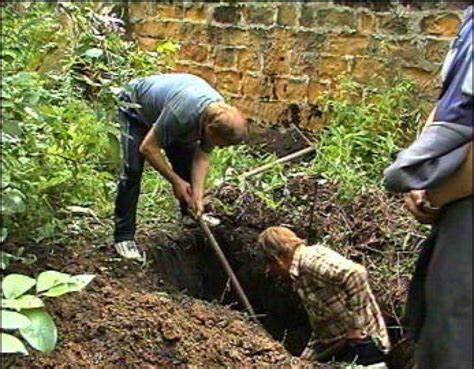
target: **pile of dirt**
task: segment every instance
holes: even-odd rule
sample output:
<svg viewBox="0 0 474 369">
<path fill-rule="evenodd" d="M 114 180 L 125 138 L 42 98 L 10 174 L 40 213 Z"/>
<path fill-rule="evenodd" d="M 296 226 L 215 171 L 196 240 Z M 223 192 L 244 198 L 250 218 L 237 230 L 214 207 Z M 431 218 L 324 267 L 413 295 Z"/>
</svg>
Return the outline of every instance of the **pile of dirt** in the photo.
<svg viewBox="0 0 474 369">
<path fill-rule="evenodd" d="M 218 366 L 284 366 L 300 362 L 290 356 L 281 344 L 270 338 L 264 330 L 250 322 L 243 314 L 218 305 L 197 300 L 184 295 L 171 292 L 169 286 L 165 286 L 156 271 L 156 265 L 141 266 L 136 263 L 117 260 L 112 250 L 87 247 L 44 249 L 37 246 L 26 251 L 35 254 L 38 260 L 33 266 L 20 264 L 11 266 L 10 271 L 33 275 L 46 268 L 72 273 L 93 273 L 97 275 L 86 291 L 48 300 L 47 306 L 57 322 L 59 334 L 59 344 L 55 351 L 46 356 L 32 350 L 29 357 L 19 357 L 4 367 L 21 368 L 151 368 L 193 365 Z"/>
</svg>

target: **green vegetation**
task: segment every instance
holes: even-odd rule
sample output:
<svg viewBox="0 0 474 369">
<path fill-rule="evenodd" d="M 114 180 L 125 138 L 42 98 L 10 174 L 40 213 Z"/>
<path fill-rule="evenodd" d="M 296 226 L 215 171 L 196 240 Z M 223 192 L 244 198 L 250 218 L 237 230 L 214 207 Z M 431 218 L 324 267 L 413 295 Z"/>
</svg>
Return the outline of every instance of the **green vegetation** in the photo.
<svg viewBox="0 0 474 369">
<path fill-rule="evenodd" d="M 157 71 L 157 63 L 171 48 L 166 44 L 161 54 L 141 52 L 133 42 L 126 41 L 118 21 L 97 12 L 98 3 L 67 3 L 53 4 L 38 2 L 36 3 L 10 4 L 3 6 L 2 58 L 5 66 L 3 73 L 2 100 L 3 127 L 2 134 L 2 181 L 1 188 L 3 200 L 1 212 L 3 220 L 2 240 L 8 232 L 17 239 L 52 240 L 59 243 L 70 220 L 68 207 L 74 206 L 93 209 L 100 214 L 110 214 L 119 154 L 119 134 L 116 116 L 116 94 L 129 79 Z"/>
<path fill-rule="evenodd" d="M 340 197 L 344 200 L 349 200 L 372 189 L 381 187 L 383 170 L 393 161 L 395 154 L 413 140 L 422 123 L 423 112 L 416 97 L 418 92 L 414 83 L 409 81 L 402 81 L 391 87 L 364 86 L 349 80 L 343 82 L 337 94 L 327 95 L 322 106 L 326 106 L 328 118 L 327 125 L 317 136 L 318 155 L 311 170 L 338 184 Z"/>
<path fill-rule="evenodd" d="M 55 348 L 57 341 L 57 328 L 51 315 L 46 311 L 42 297 L 58 297 L 67 293 L 81 291 L 94 279 L 94 275 L 82 275 L 72 276 L 68 274 L 54 271 L 46 271 L 39 274 L 36 280 L 21 274 L 10 274 L 2 279 L 1 326 L 1 354 L 16 353 L 28 354 L 26 347 L 17 337 L 4 331 L 18 331 L 23 339 L 36 349 L 44 353 L 49 353 Z M 27 293 L 36 285 L 36 294 Z"/>
</svg>

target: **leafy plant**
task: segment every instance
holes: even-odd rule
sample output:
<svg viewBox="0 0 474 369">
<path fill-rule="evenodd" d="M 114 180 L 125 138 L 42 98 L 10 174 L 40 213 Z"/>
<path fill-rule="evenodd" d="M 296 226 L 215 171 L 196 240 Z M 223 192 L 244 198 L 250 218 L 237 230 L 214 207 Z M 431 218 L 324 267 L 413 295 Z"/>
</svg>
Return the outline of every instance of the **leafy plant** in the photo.
<svg viewBox="0 0 474 369">
<path fill-rule="evenodd" d="M 73 276 L 55 271 L 46 271 L 39 274 L 36 280 L 30 277 L 20 274 L 9 274 L 2 281 L 1 322 L 1 354 L 16 353 L 29 354 L 23 342 L 14 335 L 3 331 L 17 331 L 22 338 L 32 347 L 44 353 L 49 353 L 55 348 L 57 341 L 57 328 L 51 315 L 46 311 L 42 297 L 57 297 L 68 293 L 83 290 L 96 276 L 87 274 Z M 27 293 L 36 286 L 36 294 Z"/>
<path fill-rule="evenodd" d="M 76 225 L 68 210 L 72 205 L 92 209 L 99 215 L 109 215 L 112 210 L 115 181 L 120 156 L 118 123 L 116 115 L 117 94 L 130 79 L 157 72 L 165 59 L 170 60 L 176 47 L 168 42 L 159 46 L 156 52 L 146 52 L 139 50 L 135 42 L 127 40 L 122 22 L 117 17 L 120 11 L 120 4 L 105 5 L 93 2 L 67 3 L 23 2 L 4 4 L 2 8 L 2 59 L 4 63 L 2 93 L 2 180 L 0 190 L 3 201 L 0 210 L 2 218 L 2 242 L 9 236 L 20 240 L 31 239 L 37 242 L 44 240 L 60 242 L 66 237 L 68 228 Z"/>
<path fill-rule="evenodd" d="M 414 82 L 404 80 L 390 87 L 383 87 L 362 85 L 350 80 L 345 80 L 336 94 L 327 95 L 323 103 L 326 107 L 327 123 L 324 129 L 317 134 L 317 142 L 318 154 L 309 172 L 317 173 L 338 184 L 340 198 L 348 201 L 369 190 L 381 186 L 383 170 L 392 162 L 396 153 L 404 147 L 413 139 L 421 125 L 424 113 L 416 98 L 418 91 Z"/>
</svg>

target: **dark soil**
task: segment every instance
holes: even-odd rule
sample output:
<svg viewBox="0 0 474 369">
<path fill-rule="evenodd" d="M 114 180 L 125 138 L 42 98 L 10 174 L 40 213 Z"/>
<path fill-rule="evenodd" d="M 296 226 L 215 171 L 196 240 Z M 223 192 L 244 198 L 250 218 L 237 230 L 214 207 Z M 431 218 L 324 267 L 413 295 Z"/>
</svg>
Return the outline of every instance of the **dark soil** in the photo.
<svg viewBox="0 0 474 369">
<path fill-rule="evenodd" d="M 214 210 L 222 219 L 222 224 L 214 229 L 215 235 L 228 257 L 263 325 L 271 336 L 262 328 L 250 322 L 248 318 L 237 310 L 242 310 L 217 259 L 199 230 L 191 229 L 173 238 L 160 232 L 141 236 L 140 243 L 145 245 L 149 261 L 145 266 L 117 259 L 112 248 L 81 244 L 69 247 L 46 249 L 36 245 L 25 250 L 39 258 L 33 266 L 19 264 L 11 266 L 10 271 L 34 275 L 47 268 L 72 273 L 93 273 L 98 276 L 85 291 L 48 300 L 48 308 L 56 318 L 59 332 L 59 346 L 47 357 L 31 350 L 31 357 L 14 358 L 14 363 L 4 367 L 22 368 L 155 368 L 200 365 L 204 366 L 297 367 L 305 365 L 291 355 L 299 355 L 311 332 L 305 311 L 287 281 L 268 277 L 256 246 L 258 233 L 270 225 L 286 224 L 312 243 L 323 240 L 345 255 L 367 266 L 371 275 L 372 287 L 390 323 L 396 323 L 405 295 L 410 270 L 390 275 L 394 265 L 410 263 L 416 253 L 415 246 L 399 251 L 395 250 L 391 240 L 399 227 L 408 228 L 411 224 L 400 224 L 401 200 L 386 197 L 383 193 L 372 193 L 351 204 L 340 204 L 336 198 L 336 188 L 314 177 L 298 176 L 290 179 L 287 187 L 275 190 L 275 198 L 285 199 L 285 205 L 272 210 L 255 196 L 230 186 L 223 186 L 215 193 Z M 399 346 L 392 368 L 402 369 L 412 358 L 410 343 Z M 394 343 L 400 340 L 400 326 L 391 330 Z M 234 212 L 226 213 L 222 204 L 233 205 Z M 336 368 L 322 365 L 313 368 Z"/>
<path fill-rule="evenodd" d="M 265 331 L 249 322 L 243 314 L 218 305 L 205 302 L 172 292 L 160 279 L 155 266 L 142 267 L 137 264 L 117 260 L 111 249 L 97 249 L 91 246 L 46 250 L 36 246 L 29 251 L 39 257 L 35 266 L 13 265 L 11 271 L 34 275 L 45 268 L 74 273 L 94 273 L 98 276 L 84 292 L 71 294 L 48 300 L 48 308 L 55 317 L 59 332 L 59 346 L 47 357 L 31 350 L 30 357 L 18 358 L 9 367 L 16 368 L 159 368 L 191 365 L 220 366 L 241 366 L 280 365 L 289 364 L 291 357 L 281 344 L 271 339 Z"/>
<path fill-rule="evenodd" d="M 272 210 L 252 193 L 243 192 L 232 186 L 222 187 L 214 194 L 217 199 L 214 211 L 223 220 L 222 224 L 214 229 L 214 234 L 227 255 L 253 306 L 266 329 L 294 355 L 299 355 L 307 342 L 311 331 L 306 314 L 298 298 L 292 290 L 288 281 L 267 276 L 264 271 L 265 265 L 256 243 L 258 234 L 270 225 L 287 225 L 311 244 L 322 241 L 353 260 L 366 266 L 370 274 L 372 287 L 386 318 L 393 344 L 397 344 L 405 331 L 399 322 L 412 269 L 410 268 L 417 255 L 417 244 L 409 244 L 402 247 L 394 241 L 401 228 L 405 233 L 409 228 L 416 235 L 415 239 L 421 241 L 424 235 L 418 234 L 413 223 L 403 217 L 402 199 L 389 197 L 382 192 L 369 193 L 356 201 L 342 204 L 337 198 L 337 188 L 315 177 L 297 176 L 290 179 L 287 186 L 274 192 L 276 199 L 284 199 L 284 204 Z M 227 303 L 238 300 L 235 295 L 225 289 L 226 276 L 214 275 L 213 284 L 219 293 L 213 296 Z M 400 360 L 394 358 L 393 368 L 403 368 L 411 356 L 409 342 L 398 348 L 407 358 Z M 219 267 L 212 255 L 205 260 L 216 271 Z M 234 211 L 226 213 L 227 206 L 232 206 Z M 396 272 L 394 266 L 406 266 Z M 198 248 L 205 248 L 206 242 Z M 194 242 L 200 243 L 198 238 Z"/>
</svg>

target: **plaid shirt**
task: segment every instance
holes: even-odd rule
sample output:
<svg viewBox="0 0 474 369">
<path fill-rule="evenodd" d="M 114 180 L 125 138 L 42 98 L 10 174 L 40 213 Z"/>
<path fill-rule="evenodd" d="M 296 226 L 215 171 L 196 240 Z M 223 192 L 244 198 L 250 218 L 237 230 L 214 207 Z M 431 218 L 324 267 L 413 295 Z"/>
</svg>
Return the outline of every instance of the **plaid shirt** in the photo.
<svg viewBox="0 0 474 369">
<path fill-rule="evenodd" d="M 368 282 L 367 274 L 364 267 L 349 260 L 329 248 L 319 245 L 313 246 L 299 246 L 295 252 L 290 270 L 290 275 L 295 289 L 302 300 L 309 317 L 313 332 L 307 348 L 317 353 L 323 351 L 345 337 L 348 331 L 355 329 L 362 329 L 377 342 L 383 350 L 388 350 L 390 346 L 387 330 L 382 315 Z"/>
</svg>

